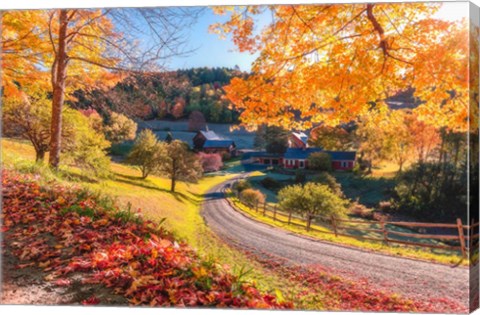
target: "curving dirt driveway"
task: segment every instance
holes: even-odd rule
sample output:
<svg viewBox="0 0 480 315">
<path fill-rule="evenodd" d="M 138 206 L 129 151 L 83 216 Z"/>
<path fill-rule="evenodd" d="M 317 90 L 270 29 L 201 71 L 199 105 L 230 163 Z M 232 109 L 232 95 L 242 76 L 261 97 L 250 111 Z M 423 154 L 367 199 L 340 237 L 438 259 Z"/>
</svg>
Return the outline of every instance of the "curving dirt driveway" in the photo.
<svg viewBox="0 0 480 315">
<path fill-rule="evenodd" d="M 222 239 L 228 243 L 252 252 L 257 255 L 264 255 L 280 257 L 287 263 L 296 264 L 321 266 L 327 269 L 332 273 L 353 280 L 366 280 L 372 285 L 379 289 L 400 294 L 419 301 L 435 298 L 448 298 L 468 308 L 469 276 L 469 269 L 465 267 L 455 267 L 374 253 L 361 250 L 305 238 L 280 229 L 269 226 L 251 219 L 233 209 L 225 199 L 222 191 L 225 185 L 231 184 L 234 180 L 230 180 L 212 189 L 206 196 L 202 210 L 202 215 L 208 226 Z"/>
</svg>

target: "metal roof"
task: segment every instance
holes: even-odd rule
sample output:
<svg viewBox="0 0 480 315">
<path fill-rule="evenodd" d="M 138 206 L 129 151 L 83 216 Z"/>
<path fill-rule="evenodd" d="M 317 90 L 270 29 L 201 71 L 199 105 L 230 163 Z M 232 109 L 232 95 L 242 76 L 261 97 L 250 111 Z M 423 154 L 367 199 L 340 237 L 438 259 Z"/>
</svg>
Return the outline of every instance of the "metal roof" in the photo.
<svg viewBox="0 0 480 315">
<path fill-rule="evenodd" d="M 307 159 L 312 153 L 319 152 L 324 152 L 330 155 L 333 161 L 350 160 L 352 161 L 355 160 L 356 152 L 352 151 L 324 151 L 320 148 L 308 148 L 304 149 L 300 148 L 288 148 L 284 156 L 285 159 Z"/>
<path fill-rule="evenodd" d="M 207 131 L 200 131 L 201 134 L 208 140 L 221 140 L 223 139 L 214 132 L 215 131 L 209 130 Z"/>
<path fill-rule="evenodd" d="M 301 132 L 292 132 L 293 135 L 299 139 L 305 144 L 307 144 L 308 138 L 308 137 L 305 133 Z"/>
<path fill-rule="evenodd" d="M 354 151 L 323 151 L 331 155 L 333 161 L 345 160 L 349 160 L 351 161 L 355 160 L 356 154 L 356 152 Z"/>
</svg>

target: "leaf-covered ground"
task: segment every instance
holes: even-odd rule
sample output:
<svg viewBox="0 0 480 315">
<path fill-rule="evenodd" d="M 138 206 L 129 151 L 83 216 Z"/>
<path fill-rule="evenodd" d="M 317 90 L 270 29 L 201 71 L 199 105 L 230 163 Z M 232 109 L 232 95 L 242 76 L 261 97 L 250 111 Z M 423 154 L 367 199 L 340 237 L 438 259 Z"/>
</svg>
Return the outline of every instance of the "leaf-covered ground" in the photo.
<svg viewBox="0 0 480 315">
<path fill-rule="evenodd" d="M 367 281 L 363 283 L 353 282 L 332 275 L 329 271 L 321 268 L 293 266 L 283 263 L 279 257 L 259 257 L 239 248 L 246 255 L 290 284 L 289 289 L 276 290 L 275 295 L 263 293 L 257 289 L 255 283 L 245 282 L 244 272 L 234 276 L 227 266 L 219 265 L 217 261 L 203 259 L 185 244 L 176 242 L 174 238 L 160 226 L 149 221 L 143 220 L 137 210 L 120 210 L 107 198 L 98 197 L 87 191 L 55 182 L 46 183 L 40 176 L 20 174 L 14 171 L 4 171 L 2 176 L 3 190 L 2 234 L 4 242 L 2 248 L 4 272 L 8 272 L 7 285 L 21 284 L 20 288 L 6 288 L 10 295 L 2 299 L 9 303 L 80 304 L 125 305 L 238 307 L 247 308 L 299 308 L 303 309 L 423 312 L 464 312 L 458 305 L 446 299 L 423 302 L 412 301 L 387 292 L 382 292 L 370 287 Z M 32 300 L 32 295 L 39 297 Z"/>
<path fill-rule="evenodd" d="M 121 211 L 108 201 L 78 188 L 71 188 L 53 183 L 45 184 L 33 175 L 22 175 L 12 171 L 4 171 L 2 175 L 3 191 L 2 233 L 4 242 L 1 250 L 18 259 L 15 268 L 35 268 L 43 271 L 45 276 L 42 280 L 59 287 L 99 285 L 103 288 L 110 288 L 112 293 L 123 297 L 132 305 L 171 306 L 199 306 L 265 308 L 291 308 L 291 303 L 277 301 L 276 297 L 259 292 L 254 285 L 243 282 L 241 278 L 233 275 L 214 262 L 203 260 L 185 244 L 178 243 L 161 227 L 149 221 L 140 220 L 134 211 Z M 80 302 L 84 304 L 111 304 L 93 293 Z"/>
</svg>

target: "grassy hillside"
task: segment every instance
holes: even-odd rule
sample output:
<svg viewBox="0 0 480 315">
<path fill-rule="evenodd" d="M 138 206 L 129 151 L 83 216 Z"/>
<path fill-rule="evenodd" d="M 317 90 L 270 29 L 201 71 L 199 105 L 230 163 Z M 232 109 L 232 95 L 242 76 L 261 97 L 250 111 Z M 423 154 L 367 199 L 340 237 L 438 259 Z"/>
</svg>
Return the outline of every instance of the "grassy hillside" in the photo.
<svg viewBox="0 0 480 315">
<path fill-rule="evenodd" d="M 262 289 L 273 292 L 277 288 L 288 287 L 287 284 L 259 264 L 248 258 L 242 253 L 229 247 L 219 240 L 206 226 L 200 214 L 200 207 L 203 194 L 209 189 L 234 175 L 227 175 L 205 177 L 195 184 L 178 183 L 177 193 L 169 193 L 169 180 L 151 175 L 147 180 L 141 180 L 139 171 L 131 167 L 113 162 L 111 168 L 113 172 L 112 178 L 100 181 L 95 181 L 83 176 L 79 169 L 72 167 L 61 167 L 59 172 L 54 174 L 45 166 L 39 166 L 34 163 L 34 151 L 32 146 L 24 142 L 2 138 L 2 163 L 7 168 L 14 168 L 27 173 L 40 173 L 45 180 L 54 179 L 66 185 L 78 185 L 112 197 L 122 206 L 126 207 L 131 206 L 133 210 L 141 208 L 144 217 L 155 222 L 160 222 L 178 238 L 185 241 L 202 256 L 206 259 L 214 259 L 229 265 L 234 273 L 239 273 L 243 270 L 252 270 L 243 277 L 247 280 L 255 280 Z"/>
<path fill-rule="evenodd" d="M 294 302 L 294 308 L 312 310 L 342 310 L 425 311 L 432 310 L 432 304 L 427 301 L 416 301 L 403 298 L 392 292 L 380 291 L 370 285 L 356 283 L 314 266 L 293 266 L 282 264 L 281 257 L 259 257 L 246 250 L 229 247 L 214 235 L 205 224 L 200 214 L 201 205 L 204 193 L 219 183 L 235 175 L 227 172 L 204 178 L 195 184 L 178 183 L 178 193 L 170 193 L 168 180 L 153 175 L 146 180 L 139 180 L 140 172 L 129 166 L 112 162 L 111 168 L 113 173 L 111 178 L 99 181 L 84 175 L 75 167 L 62 167 L 54 173 L 47 166 L 34 163 L 34 150 L 28 143 L 2 138 L 2 166 L 6 169 L 13 169 L 22 173 L 32 174 L 39 186 L 58 185 L 68 188 L 74 186 L 114 198 L 121 209 L 136 211 L 141 207 L 144 218 L 154 221 L 173 233 L 173 238 L 185 241 L 203 261 L 219 266 L 228 273 L 232 274 L 238 283 L 249 283 L 280 302 Z M 148 273 L 141 279 L 148 282 L 142 285 L 147 285 L 151 278 Z M 42 229 L 44 224 L 38 224 L 39 220 L 32 220 Z M 57 285 L 64 285 L 63 279 Z M 129 301 L 135 304 L 137 300 Z"/>
</svg>

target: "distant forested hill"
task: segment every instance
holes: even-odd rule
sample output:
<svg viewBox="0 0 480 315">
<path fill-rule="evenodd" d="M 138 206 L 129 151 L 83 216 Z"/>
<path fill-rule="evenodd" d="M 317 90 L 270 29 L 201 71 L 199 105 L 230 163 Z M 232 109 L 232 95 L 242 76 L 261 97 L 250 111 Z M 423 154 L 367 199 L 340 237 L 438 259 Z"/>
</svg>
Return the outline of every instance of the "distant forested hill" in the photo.
<svg viewBox="0 0 480 315">
<path fill-rule="evenodd" d="M 72 101 L 72 106 L 79 109 L 94 109 L 105 115 L 110 110 L 123 113 L 133 118 L 146 119 L 168 119 L 175 120 L 185 118 L 193 111 L 201 111 L 208 122 L 217 123 L 232 123 L 237 122 L 239 116 L 237 112 L 230 109 L 230 102 L 224 98 L 223 86 L 227 85 L 233 77 L 242 77 L 248 75 L 235 69 L 223 68 L 194 68 L 167 72 L 133 74 L 118 83 L 112 88 L 105 91 L 101 90 L 86 91 L 80 90 L 75 92 L 76 100 Z"/>
</svg>

